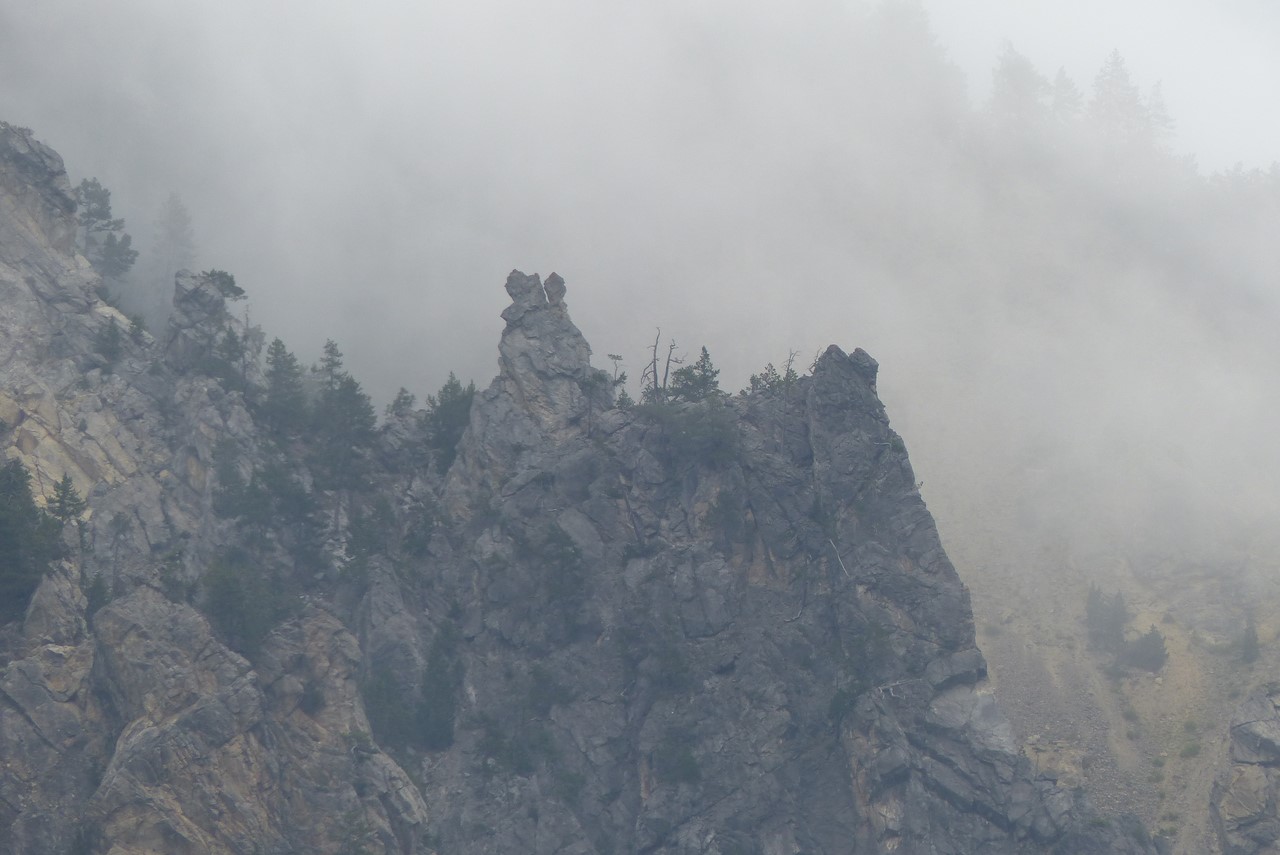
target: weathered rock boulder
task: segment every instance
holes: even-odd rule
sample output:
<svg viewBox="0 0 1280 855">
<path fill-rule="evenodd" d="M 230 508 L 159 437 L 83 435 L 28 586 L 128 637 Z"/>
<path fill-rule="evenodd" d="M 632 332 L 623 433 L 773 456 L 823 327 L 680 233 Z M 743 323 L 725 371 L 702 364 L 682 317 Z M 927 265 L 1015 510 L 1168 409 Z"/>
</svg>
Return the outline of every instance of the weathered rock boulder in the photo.
<svg viewBox="0 0 1280 855">
<path fill-rule="evenodd" d="M 1211 818 L 1224 855 L 1256 855 L 1274 851 L 1280 843 L 1280 709 L 1275 691 L 1262 688 L 1249 695 L 1231 721 L 1229 743 L 1229 765 L 1215 781 L 1211 799 Z"/>
</svg>

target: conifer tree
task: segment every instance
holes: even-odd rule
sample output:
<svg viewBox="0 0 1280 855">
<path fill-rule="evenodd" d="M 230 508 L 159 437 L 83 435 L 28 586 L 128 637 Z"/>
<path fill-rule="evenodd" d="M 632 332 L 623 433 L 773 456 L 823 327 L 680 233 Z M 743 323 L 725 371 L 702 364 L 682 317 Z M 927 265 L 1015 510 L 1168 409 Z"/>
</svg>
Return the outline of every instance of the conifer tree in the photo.
<svg viewBox="0 0 1280 855">
<path fill-rule="evenodd" d="M 712 363 L 707 349 L 704 345 L 695 364 L 682 366 L 674 372 L 668 393 L 669 399 L 695 402 L 705 400 L 720 395 L 718 379 L 719 371 Z"/>
<path fill-rule="evenodd" d="M 294 355 L 288 351 L 282 340 L 277 337 L 268 346 L 266 358 L 266 383 L 265 398 L 261 409 L 264 420 L 269 428 L 279 436 L 293 436 L 305 428 L 308 419 L 306 397 L 304 390 L 302 368 Z"/>
<path fill-rule="evenodd" d="M 49 503 L 49 512 L 64 525 L 70 521 L 77 520 L 86 509 L 87 503 L 77 492 L 69 475 L 64 473 L 63 477 L 55 486 L 53 496 Z"/>
<path fill-rule="evenodd" d="M 0 467 L 0 623 L 21 617 L 48 564 L 61 554 L 59 521 L 36 506 L 30 487 L 29 474 L 19 461 L 10 461 Z"/>
<path fill-rule="evenodd" d="M 119 278 L 133 266 L 138 254 L 131 246 L 132 238 L 123 232 L 125 221 L 112 215 L 110 190 L 104 187 L 96 177 L 83 180 L 74 190 L 79 209 L 78 222 L 80 226 L 80 248 L 93 266 L 104 277 Z"/>
<path fill-rule="evenodd" d="M 438 465 L 441 471 L 447 470 L 454 460 L 457 445 L 469 422 L 471 405 L 475 392 L 475 387 L 472 381 L 464 388 L 454 373 L 450 372 L 448 379 L 436 396 L 428 396 L 424 424 L 430 446 L 436 454 Z"/>
</svg>

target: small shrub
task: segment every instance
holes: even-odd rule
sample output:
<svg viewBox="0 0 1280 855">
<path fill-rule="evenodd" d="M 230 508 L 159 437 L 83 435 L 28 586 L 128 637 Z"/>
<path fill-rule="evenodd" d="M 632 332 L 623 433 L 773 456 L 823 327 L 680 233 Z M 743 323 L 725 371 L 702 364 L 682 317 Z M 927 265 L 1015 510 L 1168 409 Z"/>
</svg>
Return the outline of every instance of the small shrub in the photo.
<svg viewBox="0 0 1280 855">
<path fill-rule="evenodd" d="M 252 559 L 240 550 L 232 550 L 214 562 L 202 580 L 205 593 L 205 610 L 211 621 L 233 647 L 251 659 L 256 655 L 269 631 L 284 615 L 284 596 L 273 574 L 253 565 Z"/>
<path fill-rule="evenodd" d="M 1122 650 L 1120 657 L 1121 664 L 1154 672 L 1159 671 L 1164 665 L 1167 659 L 1167 653 L 1162 635 L 1153 625 L 1146 634 L 1133 641 L 1127 642 Z"/>
<path fill-rule="evenodd" d="M 1184 759 L 1188 759 L 1198 756 L 1201 750 L 1201 744 L 1197 741 L 1188 741 L 1179 752 L 1179 756 Z"/>
<path fill-rule="evenodd" d="M 104 360 L 109 371 L 117 363 L 123 354 L 123 341 L 124 337 L 113 316 L 109 321 L 108 325 L 100 330 L 95 337 L 95 349 Z"/>
<path fill-rule="evenodd" d="M 85 592 L 87 602 L 86 609 L 86 617 L 90 617 L 110 601 L 110 592 L 103 573 L 99 572 L 93 576 Z"/>
<path fill-rule="evenodd" d="M 664 404 L 645 404 L 635 408 L 636 412 L 661 429 L 659 456 L 669 467 L 678 468 L 694 465 L 703 465 L 713 469 L 725 466 L 736 458 L 738 449 L 737 425 L 729 408 L 717 399 L 711 399 L 689 407 Z"/>
</svg>

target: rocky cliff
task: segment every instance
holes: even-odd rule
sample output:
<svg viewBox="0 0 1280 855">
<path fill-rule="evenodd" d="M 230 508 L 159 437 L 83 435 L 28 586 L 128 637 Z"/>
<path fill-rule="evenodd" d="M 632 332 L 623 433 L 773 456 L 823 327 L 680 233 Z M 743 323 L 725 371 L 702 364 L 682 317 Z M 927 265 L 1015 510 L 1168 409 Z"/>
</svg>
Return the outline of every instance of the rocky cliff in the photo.
<svg viewBox="0 0 1280 855">
<path fill-rule="evenodd" d="M 1031 771 L 986 684 L 966 591 L 946 556 L 904 450 L 876 394 L 876 362 L 831 346 L 806 377 L 780 380 L 750 395 L 620 408 L 569 315 L 563 280 L 511 273 L 497 379 L 476 396 L 452 465 L 430 452 L 418 420 L 401 414 L 345 459 L 342 479 L 305 434 L 272 433 L 263 425 L 263 376 L 251 365 L 233 375 L 208 358 L 229 329 L 244 340 L 216 275 L 181 275 L 170 329 L 158 341 L 143 332 L 112 338 L 129 321 L 94 295 L 95 277 L 73 248 L 75 209 L 59 157 L 21 130 L 0 124 L 0 403 L 5 454 L 23 463 L 43 496 L 66 474 L 90 504 L 20 620 L 5 629 L 0 689 L 0 848 L 15 853 L 483 852 L 926 853 L 1153 852 L 1142 830 L 1098 822 L 1070 791 Z M 219 610 L 226 580 L 276 598 L 260 636 Z M 230 512 L 228 498 L 262 482 L 263 513 Z"/>
<path fill-rule="evenodd" d="M 1211 818 L 1224 855 L 1257 855 L 1275 851 L 1280 841 L 1280 709 L 1277 705 L 1280 688 L 1272 684 L 1253 693 L 1242 705 L 1230 723 L 1227 766 L 1219 776 L 1213 788 Z"/>
</svg>

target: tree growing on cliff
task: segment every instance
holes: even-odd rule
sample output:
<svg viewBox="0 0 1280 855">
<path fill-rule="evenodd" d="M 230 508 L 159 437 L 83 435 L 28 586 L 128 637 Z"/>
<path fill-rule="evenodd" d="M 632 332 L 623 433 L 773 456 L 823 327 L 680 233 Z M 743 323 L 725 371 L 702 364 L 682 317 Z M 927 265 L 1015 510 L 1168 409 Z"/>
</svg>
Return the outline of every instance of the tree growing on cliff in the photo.
<svg viewBox="0 0 1280 855">
<path fill-rule="evenodd" d="M 81 549 L 84 549 L 84 535 L 83 530 L 80 526 L 81 516 L 87 508 L 87 503 L 77 492 L 69 475 L 65 473 L 55 486 L 53 495 L 48 503 L 48 512 L 64 527 L 69 523 L 75 522 Z"/>
<path fill-rule="evenodd" d="M 296 435 L 304 429 L 308 420 L 308 415 L 302 368 L 294 354 L 289 351 L 281 339 L 276 337 L 267 348 L 265 381 L 266 387 L 261 407 L 261 414 L 268 427 L 278 438 Z"/>
<path fill-rule="evenodd" d="M 722 394 L 718 382 L 719 369 L 715 368 L 709 355 L 707 348 L 703 346 L 695 363 L 677 368 L 672 377 L 668 396 L 672 400 L 699 402 Z"/>
<path fill-rule="evenodd" d="M 423 417 L 423 426 L 428 438 L 428 444 L 435 456 L 438 467 L 442 472 L 448 469 L 456 455 L 456 447 L 469 423 L 471 405 L 476 391 L 474 382 L 470 382 L 464 387 L 454 373 L 450 372 L 448 379 L 435 396 L 428 396 L 426 412 Z"/>
<path fill-rule="evenodd" d="M 0 467 L 0 624 L 21 617 L 50 562 L 61 555 L 60 531 L 62 526 L 57 519 L 36 506 L 30 487 L 29 475 L 21 462 L 13 460 Z"/>
<path fill-rule="evenodd" d="M 79 210 L 78 222 L 80 227 L 79 244 L 81 250 L 97 272 L 104 277 L 117 279 L 127 273 L 137 259 L 138 252 L 132 248 L 132 237 L 123 231 L 125 224 L 124 218 L 112 217 L 111 192 L 95 178 L 83 180 L 74 191 Z"/>
</svg>

